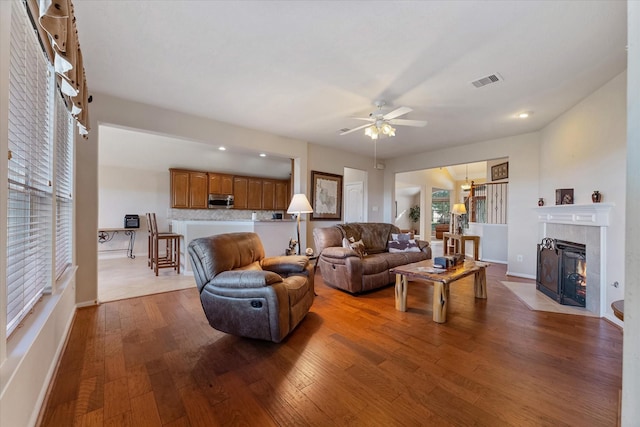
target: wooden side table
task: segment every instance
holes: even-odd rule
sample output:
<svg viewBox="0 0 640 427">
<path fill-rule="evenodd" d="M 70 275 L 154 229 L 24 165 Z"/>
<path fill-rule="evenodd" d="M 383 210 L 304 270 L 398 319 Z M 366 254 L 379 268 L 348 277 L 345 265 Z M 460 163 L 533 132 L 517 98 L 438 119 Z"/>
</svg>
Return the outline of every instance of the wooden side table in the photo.
<svg viewBox="0 0 640 427">
<path fill-rule="evenodd" d="M 615 316 L 619 318 L 620 320 L 624 321 L 624 300 L 618 300 L 613 302 L 612 302 L 611 306 L 613 310 Z"/>
<path fill-rule="evenodd" d="M 474 247 L 474 260 L 479 260 L 479 250 L 480 236 L 468 235 L 463 235 L 451 233 L 445 232 L 447 233 L 443 233 L 443 255 L 447 255 L 449 239 L 454 243 L 456 253 L 466 254 L 465 249 L 465 244 L 467 240 L 473 241 Z"/>
</svg>

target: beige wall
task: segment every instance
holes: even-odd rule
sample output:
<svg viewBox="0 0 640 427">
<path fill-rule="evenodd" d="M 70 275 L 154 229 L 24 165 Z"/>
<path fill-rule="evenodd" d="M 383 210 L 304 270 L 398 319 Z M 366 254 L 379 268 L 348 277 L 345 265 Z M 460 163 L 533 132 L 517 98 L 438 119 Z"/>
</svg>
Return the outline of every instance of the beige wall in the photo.
<svg viewBox="0 0 640 427">
<path fill-rule="evenodd" d="M 383 186 L 384 170 L 374 169 L 373 158 L 360 156 L 353 153 L 315 144 L 308 144 L 308 170 L 309 175 L 306 179 L 310 179 L 311 170 L 340 175 L 344 175 L 344 168 L 346 167 L 365 171 L 367 175 L 367 180 L 365 200 L 368 200 L 367 213 L 368 222 L 379 222 L 383 220 L 382 209 L 384 200 L 382 196 L 383 190 Z M 312 230 L 316 227 L 327 227 L 343 221 L 323 221 L 309 221 L 309 226 L 306 231 L 306 246 L 314 248 Z M 306 195 L 310 198 L 311 195 L 310 188 Z"/>
<path fill-rule="evenodd" d="M 640 2 L 630 1 L 628 5 L 628 71 L 627 94 L 627 156 L 626 197 L 626 221 L 625 234 L 619 243 L 626 242 L 624 255 L 626 267 L 625 291 L 624 295 L 625 309 L 623 362 L 622 427 L 636 427 L 640 418 L 640 406 L 638 402 L 640 395 L 640 228 L 636 225 L 640 204 Z"/>
<path fill-rule="evenodd" d="M 78 273 L 77 300 L 80 304 L 94 303 L 97 298 L 97 243 L 96 232 L 98 225 L 98 201 L 99 189 L 97 172 L 99 139 L 98 124 L 105 124 L 176 137 L 203 143 L 215 144 L 219 141 L 225 141 L 225 145 L 249 151 L 262 150 L 285 157 L 297 158 L 299 166 L 299 187 L 306 190 L 308 176 L 307 169 L 307 143 L 207 119 L 113 97 L 94 92 L 91 107 L 91 126 L 94 131 L 89 134 L 89 139 L 78 144 L 77 151 L 76 199 L 78 216 L 76 224 L 79 269 Z M 212 134 L 217 137 L 212 142 Z"/>
<path fill-rule="evenodd" d="M 555 188 L 573 188 L 575 204 L 592 204 L 591 195 L 594 190 L 599 190 L 603 196 L 603 203 L 613 203 L 610 216 L 610 224 L 606 231 L 606 268 L 604 272 L 607 298 L 604 302 L 609 318 L 616 320 L 610 306 L 611 302 L 623 298 L 625 278 L 624 245 L 619 244 L 625 240 L 626 146 L 626 81 L 627 73 L 623 72 L 559 117 L 541 131 L 540 146 L 540 197 L 544 198 L 547 204 L 555 204 Z M 615 282 L 619 282 L 619 287 L 611 286 Z"/>
<path fill-rule="evenodd" d="M 537 234 L 536 228 L 531 226 L 537 220 L 533 210 L 538 198 L 538 182 L 539 132 L 480 142 L 473 144 L 393 159 L 387 162 L 387 167 L 385 171 L 384 192 L 385 199 L 394 200 L 394 175 L 399 172 L 406 172 L 493 159 L 508 158 L 510 163 L 510 194 L 508 206 L 510 220 L 508 243 L 508 270 L 510 274 L 526 277 L 535 277 L 536 247 Z M 385 220 L 391 220 L 391 211 L 385 211 Z M 516 262 L 518 255 L 522 255 L 523 262 Z"/>
</svg>

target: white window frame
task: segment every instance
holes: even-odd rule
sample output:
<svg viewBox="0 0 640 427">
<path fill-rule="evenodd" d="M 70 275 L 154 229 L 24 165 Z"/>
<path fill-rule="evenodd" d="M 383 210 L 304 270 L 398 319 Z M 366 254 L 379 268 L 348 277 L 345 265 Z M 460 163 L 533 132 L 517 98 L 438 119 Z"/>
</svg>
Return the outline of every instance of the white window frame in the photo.
<svg viewBox="0 0 640 427">
<path fill-rule="evenodd" d="M 6 88 L 0 88 L 0 100 L 8 107 L 0 118 L 0 129 L 3 133 L 0 146 L 8 155 L 8 162 L 0 167 L 0 178 L 10 182 L 0 193 L 3 211 L 0 215 L 0 220 L 7 225 L 0 234 L 0 269 L 3 273 L 0 279 L 0 336 L 4 337 L 0 344 L 0 364 L 6 353 L 6 340 L 18 327 L 44 294 L 64 287 L 69 278 L 73 263 L 73 174 L 74 170 L 73 153 L 75 138 L 73 121 L 56 86 L 54 72 L 42 49 L 23 2 L 13 1 L 8 8 L 3 4 L 3 24 L 10 23 L 11 29 L 3 32 L 2 48 L 8 47 L 9 54 L 0 56 L 2 70 L 9 70 Z M 40 72 L 40 82 L 31 74 L 35 70 Z M 9 20 L 5 19 L 7 9 L 11 11 Z M 9 33 L 8 41 L 3 38 Z M 33 211 L 38 206 L 42 209 Z M 40 124 L 34 128 L 33 123 Z"/>
</svg>

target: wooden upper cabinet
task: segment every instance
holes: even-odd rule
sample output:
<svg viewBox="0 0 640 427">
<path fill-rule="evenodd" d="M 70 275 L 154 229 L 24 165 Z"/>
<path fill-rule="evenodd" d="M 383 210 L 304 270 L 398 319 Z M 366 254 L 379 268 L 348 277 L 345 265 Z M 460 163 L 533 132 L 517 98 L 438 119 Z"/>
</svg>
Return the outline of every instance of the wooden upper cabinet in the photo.
<svg viewBox="0 0 640 427">
<path fill-rule="evenodd" d="M 283 181 L 275 181 L 275 201 L 274 210 L 287 210 L 290 200 L 289 183 L 288 179 Z"/>
<path fill-rule="evenodd" d="M 275 188 L 276 184 L 275 180 L 263 179 L 262 182 L 262 209 L 267 210 L 275 210 Z"/>
<path fill-rule="evenodd" d="M 208 174 L 203 172 L 189 172 L 189 196 L 190 202 L 189 207 L 196 209 L 208 209 Z"/>
<path fill-rule="evenodd" d="M 170 182 L 171 204 L 171 208 L 181 208 L 204 209 L 208 208 L 208 178 L 207 173 L 194 171 L 170 169 Z"/>
<path fill-rule="evenodd" d="M 233 194 L 233 190 L 234 178 L 232 175 L 210 173 L 208 174 L 209 178 L 208 191 L 212 194 Z"/>
<path fill-rule="evenodd" d="M 189 208 L 189 171 L 170 170 L 171 203 L 172 208 Z"/>
<path fill-rule="evenodd" d="M 234 208 L 248 210 L 276 210 L 281 211 L 287 209 L 291 198 L 289 180 L 282 180 L 254 177 L 235 176 L 226 174 L 175 169 L 170 169 L 171 187 L 171 208 L 208 209 L 208 194 L 234 194 Z"/>
<path fill-rule="evenodd" d="M 236 176 L 233 180 L 234 207 L 236 209 L 247 209 L 248 203 L 248 178 L 244 177 L 240 177 Z"/>
<path fill-rule="evenodd" d="M 260 178 L 249 177 L 248 180 L 247 203 L 247 209 L 262 209 L 262 200 L 263 196 L 262 194 L 263 180 Z"/>
</svg>

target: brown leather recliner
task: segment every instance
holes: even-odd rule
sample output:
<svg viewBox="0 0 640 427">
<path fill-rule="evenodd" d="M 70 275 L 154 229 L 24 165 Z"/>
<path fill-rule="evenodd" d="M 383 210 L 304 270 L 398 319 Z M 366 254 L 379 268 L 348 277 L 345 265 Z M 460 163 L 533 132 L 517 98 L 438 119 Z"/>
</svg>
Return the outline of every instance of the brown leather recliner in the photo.
<svg viewBox="0 0 640 427">
<path fill-rule="evenodd" d="M 314 297 L 313 268 L 306 256 L 291 256 L 265 257 L 264 248 L 257 233 L 244 232 L 242 233 L 230 233 L 195 239 L 188 244 L 188 251 L 203 309 L 210 324 L 215 329 L 235 335 L 277 342 L 281 341 L 299 324 L 311 307 Z"/>
</svg>

